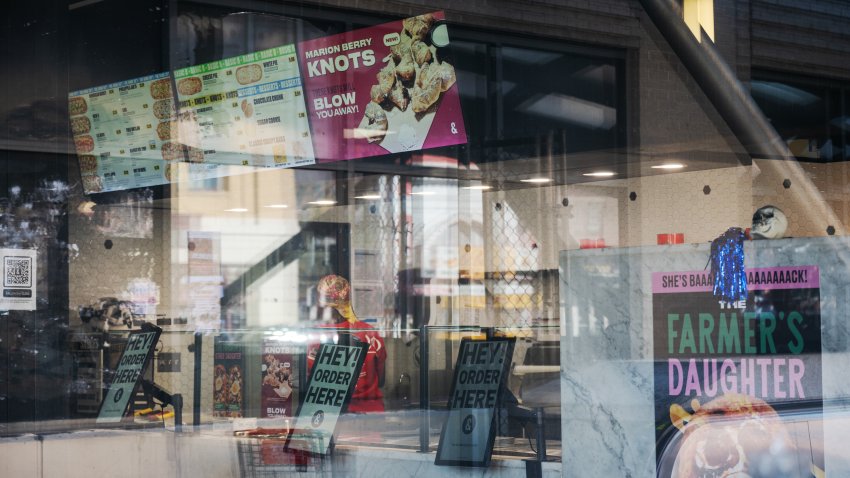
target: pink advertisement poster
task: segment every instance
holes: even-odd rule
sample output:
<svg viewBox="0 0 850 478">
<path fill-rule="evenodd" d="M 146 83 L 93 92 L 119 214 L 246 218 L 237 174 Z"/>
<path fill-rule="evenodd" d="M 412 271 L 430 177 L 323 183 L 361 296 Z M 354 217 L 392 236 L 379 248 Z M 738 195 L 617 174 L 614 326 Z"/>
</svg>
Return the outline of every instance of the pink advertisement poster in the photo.
<svg viewBox="0 0 850 478">
<path fill-rule="evenodd" d="M 446 53 L 449 40 L 443 12 L 437 12 L 300 43 L 298 53 L 317 162 L 327 162 L 383 155 L 467 143 L 460 104 L 455 66 Z"/>
</svg>

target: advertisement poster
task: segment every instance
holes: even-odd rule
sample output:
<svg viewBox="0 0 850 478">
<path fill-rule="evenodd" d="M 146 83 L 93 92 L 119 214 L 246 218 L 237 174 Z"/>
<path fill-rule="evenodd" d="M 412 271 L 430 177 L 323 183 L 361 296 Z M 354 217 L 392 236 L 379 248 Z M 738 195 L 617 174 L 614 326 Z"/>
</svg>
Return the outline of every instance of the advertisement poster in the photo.
<svg viewBox="0 0 850 478">
<path fill-rule="evenodd" d="M 298 347 L 290 344 L 284 344 L 274 341 L 267 341 L 262 346 L 262 359 L 261 418 L 282 417 L 293 417 L 293 403 L 297 394 L 297 382 L 298 372 L 297 367 Z"/>
<path fill-rule="evenodd" d="M 166 182 L 166 169 L 163 155 L 170 142 L 176 112 L 171 89 L 171 76 L 166 72 L 69 93 L 70 124 L 78 157 L 84 190 L 86 194 L 162 184 Z"/>
<path fill-rule="evenodd" d="M 459 99 L 455 65 L 448 55 L 449 36 L 442 12 L 437 12 L 304 42 L 298 44 L 298 57 L 303 78 L 317 161 L 326 162 L 376 156 L 466 143 L 467 139 Z"/>
<path fill-rule="evenodd" d="M 299 67 L 293 44 L 279 47 L 174 71 L 180 117 L 180 135 L 190 162 L 269 167 L 290 167 L 315 163 Z M 183 154 L 175 149 L 174 154 Z"/>
<path fill-rule="evenodd" d="M 503 385 L 513 354 L 514 338 L 496 338 L 485 341 L 466 338 L 462 340 L 456 364 L 453 383 L 449 401 L 449 413 L 442 430 L 435 463 L 439 465 L 486 466 L 490 463 L 495 436 L 495 417 Z"/>
<path fill-rule="evenodd" d="M 188 295 L 183 299 L 189 311 L 188 313 L 195 330 L 216 330 L 220 327 L 221 313 L 221 301 L 224 280 L 221 273 L 221 238 L 219 232 L 187 231 L 188 267 L 187 283 L 184 289 Z"/>
<path fill-rule="evenodd" d="M 313 441 L 293 440 L 288 443 L 287 448 L 322 454 L 327 453 L 339 416 L 345 411 L 357 381 L 369 347 L 365 342 L 357 345 L 339 345 L 323 343 L 318 350 L 307 386 L 307 391 L 297 413 L 294 429 L 309 433 L 314 437 Z"/>
<path fill-rule="evenodd" d="M 0 299 L 0 310 L 36 310 L 36 293 L 37 251 L 33 249 L 19 249 L 1 248 L 0 254 L 2 258 L 3 276 L 3 293 Z"/>
<path fill-rule="evenodd" d="M 713 281 L 707 271 L 653 273 L 653 285 L 655 409 L 658 477 L 725 476 L 822 476 L 824 466 L 823 447 L 820 290 L 819 271 L 816 265 L 747 269 L 749 295 L 746 301 L 731 303 L 719 301 L 713 294 Z"/>
<path fill-rule="evenodd" d="M 243 417 L 244 407 L 243 395 L 244 385 L 244 356 L 241 344 L 225 341 L 220 337 L 216 337 L 214 348 L 213 402 L 213 417 L 222 417 L 238 418 Z"/>
</svg>

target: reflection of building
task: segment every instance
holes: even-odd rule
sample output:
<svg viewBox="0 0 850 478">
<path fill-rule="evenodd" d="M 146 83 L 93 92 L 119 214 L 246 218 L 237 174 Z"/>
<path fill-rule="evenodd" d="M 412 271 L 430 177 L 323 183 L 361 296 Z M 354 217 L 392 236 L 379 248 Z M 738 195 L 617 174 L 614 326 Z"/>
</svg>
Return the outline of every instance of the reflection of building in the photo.
<svg viewBox="0 0 850 478">
<path fill-rule="evenodd" d="M 90 335 L 75 309 L 106 296 L 131 301 L 137 314 L 166 328 L 160 353 L 181 354 L 182 372 L 154 372 L 156 382 L 182 395 L 204 425 L 212 420 L 214 336 L 224 335 L 245 345 L 245 415 L 257 416 L 261 362 L 252 356 L 265 336 L 293 343 L 310 339 L 311 327 L 332 316 L 314 301 L 316 279 L 335 272 L 351 279 L 357 314 L 381 331 L 387 343 L 386 422 L 353 424 L 346 432 L 367 430 L 354 442 L 417 448 L 421 423 L 413 413 L 427 399 L 436 411 L 448 397 L 459 338 L 490 326 L 519 338 L 508 386 L 520 401 L 546 409 L 551 455 L 571 464 L 559 469 L 566 476 L 650 476 L 655 435 L 642 421 L 652 403 L 640 394 L 653 379 L 647 364 L 654 359 L 647 273 L 705 266 L 705 244 L 730 226 L 749 227 L 754 210 L 768 204 L 781 208 L 789 219 L 788 240 L 755 244 L 748 258 L 755 265 L 817 265 L 832 284 L 820 286 L 823 335 L 824 398 L 847 399 L 837 366 L 850 344 L 838 305 L 845 301 L 845 233 L 850 214 L 847 194 L 848 12 L 835 1 L 728 0 L 474 3 L 453 5 L 446 13 L 452 48 L 440 51 L 454 63 L 468 144 L 288 169 L 231 166 L 225 175 L 187 182 L 189 164 L 178 164 L 175 184 L 85 196 L 64 99 L 68 92 L 201 64 L 368 27 L 437 8 L 422 3 L 372 0 L 339 9 L 321 1 L 284 4 L 233 1 L 185 2 L 81 2 L 42 12 L 31 6 L 10 7 L 9 48 L 3 56 L 7 95 L 0 101 L 0 144 L 7 166 L 0 194 L 0 238 L 4 248 L 38 248 L 37 312 L 4 312 L 0 329 L 0 429 L 33 432 L 19 423 L 91 416 L 103 366 L 102 356 L 88 356 Z M 510 423 L 496 442 L 503 456 L 533 457 L 525 443 L 531 429 Z M 695 38 L 682 20 L 678 4 L 711 8 L 711 16 L 699 15 L 707 36 Z M 824 449 L 832 453 L 843 436 L 839 426 L 826 425 Z M 661 250 L 657 238 L 682 234 L 686 244 Z M 116 341 L 129 328 L 115 326 Z"/>
</svg>

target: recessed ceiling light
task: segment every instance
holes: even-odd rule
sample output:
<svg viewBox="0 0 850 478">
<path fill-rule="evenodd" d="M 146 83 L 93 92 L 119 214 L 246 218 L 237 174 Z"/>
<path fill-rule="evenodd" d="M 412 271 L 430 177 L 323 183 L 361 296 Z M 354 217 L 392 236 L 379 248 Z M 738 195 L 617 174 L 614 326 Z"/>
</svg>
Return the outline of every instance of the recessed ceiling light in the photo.
<svg viewBox="0 0 850 478">
<path fill-rule="evenodd" d="M 519 180 L 522 182 L 529 183 L 534 183 L 541 184 L 550 182 L 551 180 L 550 178 L 536 177 L 537 178 L 531 178 Z"/>
<path fill-rule="evenodd" d="M 433 191 L 419 191 L 415 192 L 412 192 L 409 194 L 414 195 L 421 195 L 425 196 L 428 195 L 432 195 L 437 194 Z"/>
<path fill-rule="evenodd" d="M 246 212 L 249 210 L 246 208 L 229 208 L 231 209 L 226 209 L 225 212 Z"/>
<path fill-rule="evenodd" d="M 672 170 L 681 169 L 685 167 L 685 165 L 680 163 L 667 163 L 663 164 L 651 166 L 652 169 L 657 169 Z"/>
<path fill-rule="evenodd" d="M 462 189 L 473 190 L 487 190 L 492 189 L 492 186 L 488 185 L 474 185 L 470 186 L 460 188 Z"/>
<path fill-rule="evenodd" d="M 596 171 L 598 172 L 584 173 L 583 176 L 592 177 L 611 177 L 616 175 L 616 173 L 615 172 L 607 171 Z"/>
<path fill-rule="evenodd" d="M 364 194 L 366 195 L 356 196 L 355 195 L 355 199 L 376 200 L 381 199 L 381 195 L 379 194 Z"/>
<path fill-rule="evenodd" d="M 270 208 L 274 208 L 279 209 L 288 208 L 288 205 L 284 204 L 271 204 L 264 207 Z"/>
<path fill-rule="evenodd" d="M 336 204 L 336 201 L 332 200 L 318 200 L 314 201 L 308 202 L 308 204 L 325 206 L 332 205 Z"/>
</svg>

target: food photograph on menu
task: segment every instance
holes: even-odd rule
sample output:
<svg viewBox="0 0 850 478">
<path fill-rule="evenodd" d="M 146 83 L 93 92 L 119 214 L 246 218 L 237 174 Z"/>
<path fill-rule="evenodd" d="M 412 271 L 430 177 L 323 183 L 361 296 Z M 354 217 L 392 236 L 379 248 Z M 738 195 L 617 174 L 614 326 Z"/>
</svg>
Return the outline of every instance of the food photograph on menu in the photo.
<svg viewBox="0 0 850 478">
<path fill-rule="evenodd" d="M 467 143 L 459 97 L 455 66 L 449 55 L 449 39 L 443 13 L 436 12 L 300 43 L 298 51 L 314 138 L 317 161 L 326 162 L 376 156 Z"/>
<path fill-rule="evenodd" d="M 171 87 L 171 76 L 166 72 L 69 93 L 69 122 L 78 158 L 83 187 L 86 193 L 94 193 L 157 185 L 167 182 L 165 165 L 160 152 L 169 145 L 176 113 Z"/>
<path fill-rule="evenodd" d="M 186 153 L 189 162 L 264 167 L 290 167 L 314 163 L 314 155 L 299 69 L 294 45 L 286 45 L 249 54 L 176 70 L 174 74 L 179 111 L 181 143 L 163 154 L 166 161 Z"/>
</svg>

